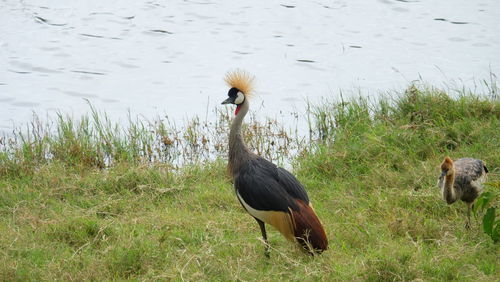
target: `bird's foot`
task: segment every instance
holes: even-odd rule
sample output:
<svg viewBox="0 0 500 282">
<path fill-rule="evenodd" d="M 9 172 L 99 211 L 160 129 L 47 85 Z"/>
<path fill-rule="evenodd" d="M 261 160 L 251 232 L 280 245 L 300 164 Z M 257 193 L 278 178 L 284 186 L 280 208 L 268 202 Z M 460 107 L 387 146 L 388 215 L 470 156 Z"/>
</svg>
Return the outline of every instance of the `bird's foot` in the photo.
<svg viewBox="0 0 500 282">
<path fill-rule="evenodd" d="M 266 258 L 268 258 L 269 260 L 270 256 L 270 251 L 267 249 L 266 248 L 264 255 L 265 253 Z"/>
</svg>

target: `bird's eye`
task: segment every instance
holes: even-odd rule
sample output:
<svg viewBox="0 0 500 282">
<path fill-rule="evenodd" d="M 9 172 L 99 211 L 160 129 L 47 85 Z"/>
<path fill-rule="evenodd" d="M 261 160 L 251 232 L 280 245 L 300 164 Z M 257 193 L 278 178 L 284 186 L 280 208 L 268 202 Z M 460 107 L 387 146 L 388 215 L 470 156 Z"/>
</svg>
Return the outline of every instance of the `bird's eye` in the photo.
<svg viewBox="0 0 500 282">
<path fill-rule="evenodd" d="M 236 99 L 234 101 L 235 104 L 238 105 L 242 103 L 243 103 L 244 99 L 245 99 L 245 95 L 244 97 L 243 93 L 239 92 L 238 91 Z"/>
</svg>

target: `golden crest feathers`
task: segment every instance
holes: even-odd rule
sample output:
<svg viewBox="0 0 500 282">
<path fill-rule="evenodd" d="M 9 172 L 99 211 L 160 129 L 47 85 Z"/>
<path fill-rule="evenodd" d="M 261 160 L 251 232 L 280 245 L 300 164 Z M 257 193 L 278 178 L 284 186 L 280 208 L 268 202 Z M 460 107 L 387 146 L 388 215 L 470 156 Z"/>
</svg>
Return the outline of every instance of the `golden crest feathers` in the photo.
<svg viewBox="0 0 500 282">
<path fill-rule="evenodd" d="M 240 69 L 237 69 L 233 71 L 229 71 L 226 75 L 224 79 L 228 86 L 236 88 L 242 92 L 248 98 L 252 96 L 254 88 L 253 87 L 254 76 L 249 73 L 245 71 Z"/>
</svg>

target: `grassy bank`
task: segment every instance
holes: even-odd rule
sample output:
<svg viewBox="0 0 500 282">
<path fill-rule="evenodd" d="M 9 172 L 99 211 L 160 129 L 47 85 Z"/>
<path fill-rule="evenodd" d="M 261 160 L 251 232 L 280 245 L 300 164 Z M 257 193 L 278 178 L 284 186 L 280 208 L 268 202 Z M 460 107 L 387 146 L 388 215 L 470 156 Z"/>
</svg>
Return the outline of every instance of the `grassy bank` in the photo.
<svg viewBox="0 0 500 282">
<path fill-rule="evenodd" d="M 130 129 L 122 130 L 94 110 L 94 115 L 77 122 L 62 116 L 51 130 L 41 122 L 33 122 L 26 132 L 18 132 L 12 140 L 3 139 L 0 155 L 0 280 L 108 280 L 113 279 L 238 280 L 308 280 L 312 279 L 357 280 L 453 280 L 486 281 L 499 280 L 499 248 L 480 228 L 480 221 L 474 220 L 472 229 L 465 230 L 465 205 L 461 202 L 448 207 L 440 198 L 436 185 L 438 166 L 445 155 L 455 158 L 469 156 L 483 159 L 490 169 L 489 182 L 500 182 L 500 101 L 468 94 L 454 99 L 439 90 L 411 87 L 403 93 L 372 102 L 363 98 L 311 107 L 309 114 L 312 136 L 310 143 L 292 134 L 274 121 L 259 123 L 254 120 L 247 128 L 248 143 L 266 156 L 277 159 L 288 151 L 295 151 L 294 172 L 305 185 L 328 234 L 331 248 L 319 257 L 306 256 L 274 231 L 270 231 L 271 259 L 265 259 L 257 223 L 240 208 L 226 173 L 224 155 L 229 114 L 221 114 L 217 122 L 195 122 L 186 129 L 175 129 L 168 121 L 146 124 L 132 120 Z M 174 156 L 186 158 L 183 150 L 207 146 L 209 153 L 179 168 L 175 165 Z"/>
</svg>

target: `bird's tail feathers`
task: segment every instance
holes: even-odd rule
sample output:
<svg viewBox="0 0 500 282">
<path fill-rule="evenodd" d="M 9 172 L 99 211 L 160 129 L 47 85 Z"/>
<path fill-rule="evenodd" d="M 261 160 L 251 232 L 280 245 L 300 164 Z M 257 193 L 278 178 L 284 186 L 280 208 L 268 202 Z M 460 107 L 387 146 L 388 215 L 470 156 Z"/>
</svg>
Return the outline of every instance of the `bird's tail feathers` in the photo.
<svg viewBox="0 0 500 282">
<path fill-rule="evenodd" d="M 312 207 L 306 204 L 300 200 L 296 200 L 299 208 L 297 211 L 290 209 L 292 216 L 293 223 L 294 229 L 294 235 L 298 242 L 304 249 L 308 251 L 312 254 L 316 253 L 320 253 L 327 249 L 328 245 L 328 241 L 323 227 Z"/>
</svg>

